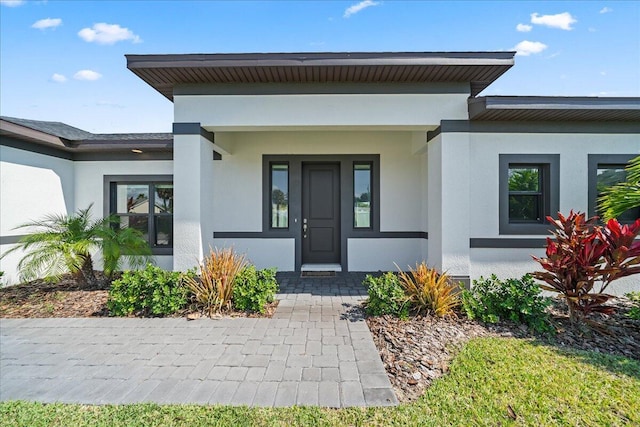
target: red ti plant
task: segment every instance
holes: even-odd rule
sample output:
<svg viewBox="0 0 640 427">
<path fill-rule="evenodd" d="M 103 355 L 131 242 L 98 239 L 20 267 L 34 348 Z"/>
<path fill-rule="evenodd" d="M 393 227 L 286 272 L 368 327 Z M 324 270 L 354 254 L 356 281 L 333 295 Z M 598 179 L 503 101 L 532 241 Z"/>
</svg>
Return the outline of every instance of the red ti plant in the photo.
<svg viewBox="0 0 640 427">
<path fill-rule="evenodd" d="M 542 289 L 562 294 L 566 299 L 572 323 L 591 312 L 611 313 L 612 308 L 603 304 L 612 296 L 604 293 L 611 281 L 640 272 L 640 241 L 633 241 L 640 232 L 640 218 L 634 224 L 621 226 L 614 218 L 604 226 L 597 225 L 597 217 L 585 219 L 585 214 L 571 211 L 567 218 L 558 212 L 558 220 L 548 217 L 547 219 L 555 228 L 552 233 L 556 239 L 547 238 L 546 258 L 533 257 L 546 271 L 532 273 L 536 279 L 543 281 L 546 285 L 540 285 Z M 591 293 L 596 283 L 601 284 L 597 293 Z"/>
</svg>

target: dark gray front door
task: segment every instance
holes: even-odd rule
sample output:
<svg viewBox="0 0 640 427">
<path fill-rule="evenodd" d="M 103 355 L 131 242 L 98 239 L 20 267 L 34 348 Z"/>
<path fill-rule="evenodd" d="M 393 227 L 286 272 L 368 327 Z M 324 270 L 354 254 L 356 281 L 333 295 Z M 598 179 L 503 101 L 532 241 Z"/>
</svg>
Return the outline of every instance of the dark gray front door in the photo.
<svg viewBox="0 0 640 427">
<path fill-rule="evenodd" d="M 331 163 L 302 163 L 302 204 L 303 226 L 302 253 L 302 263 L 340 263 L 340 173 L 339 164 Z"/>
</svg>

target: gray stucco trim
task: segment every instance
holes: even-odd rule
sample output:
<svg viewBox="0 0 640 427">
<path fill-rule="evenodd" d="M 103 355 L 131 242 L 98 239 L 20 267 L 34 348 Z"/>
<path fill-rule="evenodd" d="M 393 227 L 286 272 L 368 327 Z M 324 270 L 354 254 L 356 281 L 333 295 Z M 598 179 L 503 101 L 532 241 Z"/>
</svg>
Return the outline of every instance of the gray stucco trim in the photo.
<svg viewBox="0 0 640 427">
<path fill-rule="evenodd" d="M 199 135 L 211 142 L 214 143 L 214 134 L 201 127 L 201 124 L 196 122 L 177 122 L 173 124 L 173 135 Z"/>
<path fill-rule="evenodd" d="M 597 215 L 597 173 L 598 165 L 626 165 L 634 158 L 640 154 L 588 154 L 588 206 L 587 213 L 589 217 Z"/>
<path fill-rule="evenodd" d="M 111 195 L 111 184 L 120 182 L 127 183 L 145 182 L 143 183 L 156 182 L 173 182 L 173 175 L 165 175 L 103 175 L 103 214 L 105 218 L 111 214 L 111 206 L 112 202 Z M 169 248 L 157 248 L 151 247 L 152 253 L 154 255 L 173 255 L 173 247 Z"/>
<path fill-rule="evenodd" d="M 499 234 L 506 235 L 548 234 L 551 227 L 545 219 L 540 223 L 509 223 L 509 211 L 508 201 L 509 197 L 508 180 L 508 169 L 510 164 L 522 164 L 543 165 L 543 193 L 544 197 L 543 216 L 555 216 L 559 210 L 559 176 L 560 154 L 499 154 Z"/>
<path fill-rule="evenodd" d="M 300 270 L 302 263 L 302 163 L 310 162 L 323 163 L 340 163 L 340 195 L 341 263 L 343 270 L 347 271 L 347 239 L 352 238 L 365 237 L 374 233 L 380 233 L 380 156 L 376 154 L 362 155 L 263 155 L 262 173 L 263 215 L 262 228 L 263 226 L 262 238 L 273 238 L 278 237 L 295 239 L 295 265 L 296 271 Z M 353 175 L 352 170 L 354 162 L 372 162 L 372 173 L 373 185 L 372 192 L 372 229 L 361 230 L 353 228 Z M 269 197 L 270 191 L 269 165 L 271 163 L 289 163 L 289 230 L 270 229 L 270 204 Z"/>
<path fill-rule="evenodd" d="M 281 238 L 294 238 L 286 229 L 279 233 L 277 230 L 271 230 L 267 233 L 263 232 L 214 232 L 213 238 L 227 238 L 231 239 L 254 238 L 262 239 Z M 391 232 L 375 232 L 368 230 L 364 233 L 348 237 L 353 239 L 364 238 L 385 238 L 408 239 L 428 239 L 428 233 L 419 231 Z"/>
<path fill-rule="evenodd" d="M 546 239 L 534 238 L 470 238 L 470 248 L 542 248 L 546 247 Z"/>
<path fill-rule="evenodd" d="M 0 145 L 21 150 L 58 158 L 69 160 L 73 160 L 73 153 L 36 143 L 21 140 L 3 135 L 0 135 Z"/>
<path fill-rule="evenodd" d="M 604 134 L 608 133 L 621 134 L 631 134 L 640 133 L 640 122 L 572 122 L 550 121 L 481 121 L 459 120 L 442 120 L 440 126 L 440 132 L 449 133 L 553 133 Z M 429 139 L 437 135 L 437 133 L 432 133 Z M 432 132 L 438 132 L 438 128 L 436 130 Z"/>
<path fill-rule="evenodd" d="M 27 235 L 11 235 L 9 236 L 0 236 L 0 245 L 16 244 L 17 243 L 24 237 Z"/>
<path fill-rule="evenodd" d="M 145 147 L 137 144 L 131 144 L 131 146 L 122 147 L 117 151 L 87 151 L 79 152 L 72 149 L 74 151 L 68 151 L 62 150 L 36 143 L 17 139 L 3 135 L 0 138 L 0 145 L 57 158 L 75 161 L 131 161 L 154 160 L 173 160 L 173 151 L 144 151 Z M 143 153 L 135 153 L 131 152 L 131 148 L 138 148 L 143 149 Z"/>
<path fill-rule="evenodd" d="M 130 151 L 125 152 L 112 152 L 90 153 L 74 153 L 72 159 L 75 161 L 147 161 L 151 160 L 155 161 L 162 160 L 173 160 L 173 151 L 169 152 L 153 152 L 143 151 L 143 153 L 134 153 Z"/>
<path fill-rule="evenodd" d="M 184 95 L 283 95 L 292 94 L 296 95 L 307 94 L 470 94 L 470 83 L 448 82 L 402 83 L 355 83 L 345 82 L 343 83 L 231 83 L 209 84 L 179 84 L 174 87 L 173 92 L 174 97 Z"/>
</svg>

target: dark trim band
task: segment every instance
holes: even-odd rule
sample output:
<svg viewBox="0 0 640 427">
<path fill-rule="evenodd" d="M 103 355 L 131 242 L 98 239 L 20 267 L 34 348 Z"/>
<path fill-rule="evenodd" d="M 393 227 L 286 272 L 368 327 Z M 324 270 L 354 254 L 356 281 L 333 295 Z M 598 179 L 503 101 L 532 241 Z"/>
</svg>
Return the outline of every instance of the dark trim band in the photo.
<svg viewBox="0 0 640 427">
<path fill-rule="evenodd" d="M 20 239 L 21 239 L 26 236 L 24 235 L 13 235 L 9 236 L 0 236 L 0 245 L 14 244 L 18 243 Z"/>
<path fill-rule="evenodd" d="M 213 238 L 227 238 L 231 239 L 236 238 L 255 238 L 264 239 L 281 238 L 292 239 L 296 237 L 286 229 L 279 233 L 277 230 L 271 230 L 268 232 L 213 232 Z M 428 232 L 379 232 L 367 230 L 367 231 L 358 232 L 358 231 L 351 233 L 348 237 L 349 239 L 366 238 L 388 238 L 411 239 L 419 238 L 424 239 L 428 239 Z"/>
<path fill-rule="evenodd" d="M 129 147 L 124 148 L 120 151 L 81 152 L 74 152 L 62 150 L 40 144 L 23 141 L 9 137 L 3 136 L 0 139 L 0 145 L 21 150 L 72 161 L 133 161 L 156 160 L 173 160 L 173 151 L 145 151 L 142 153 L 135 153 L 131 152 Z"/>
<path fill-rule="evenodd" d="M 622 134 L 631 134 L 640 133 L 640 123 L 634 122 L 568 122 L 546 121 L 481 121 L 459 120 L 442 120 L 440 128 L 428 133 L 428 140 L 436 136 L 441 132 L 450 133 L 549 133 L 572 134 L 570 133 L 601 134 L 613 133 Z"/>
<path fill-rule="evenodd" d="M 212 84 L 185 84 L 177 85 L 173 90 L 173 96 L 188 95 L 286 95 L 293 94 L 297 95 L 314 94 L 470 94 L 470 87 L 468 83 L 448 82 L 402 83 L 354 83 L 347 82 L 343 83 L 234 83 Z"/>
<path fill-rule="evenodd" d="M 542 248 L 546 247 L 546 239 L 532 238 L 470 238 L 470 248 L 510 248 L 508 249 L 517 248 Z"/>
<path fill-rule="evenodd" d="M 211 142 L 214 143 L 214 133 L 202 128 L 200 123 L 194 122 L 186 122 L 180 123 L 173 123 L 173 135 L 199 135 Z"/>
</svg>

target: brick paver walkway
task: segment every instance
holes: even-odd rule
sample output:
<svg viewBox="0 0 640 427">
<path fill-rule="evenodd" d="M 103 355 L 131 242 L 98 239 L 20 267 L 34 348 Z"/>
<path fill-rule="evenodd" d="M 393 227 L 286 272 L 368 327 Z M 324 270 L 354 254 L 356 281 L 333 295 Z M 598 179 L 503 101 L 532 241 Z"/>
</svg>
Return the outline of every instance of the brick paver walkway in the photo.
<svg viewBox="0 0 640 427">
<path fill-rule="evenodd" d="M 344 273 L 334 278 L 301 278 L 293 274 L 278 274 L 281 287 L 279 307 L 272 319 L 234 318 L 188 320 L 182 319 L 81 318 L 77 319 L 0 319 L 0 400 L 20 399 L 47 402 L 72 402 L 92 404 L 145 402 L 170 403 L 200 403 L 267 406 L 316 405 L 332 407 L 393 405 L 397 402 L 365 321 L 353 306 L 366 296 L 360 275 Z"/>
</svg>

